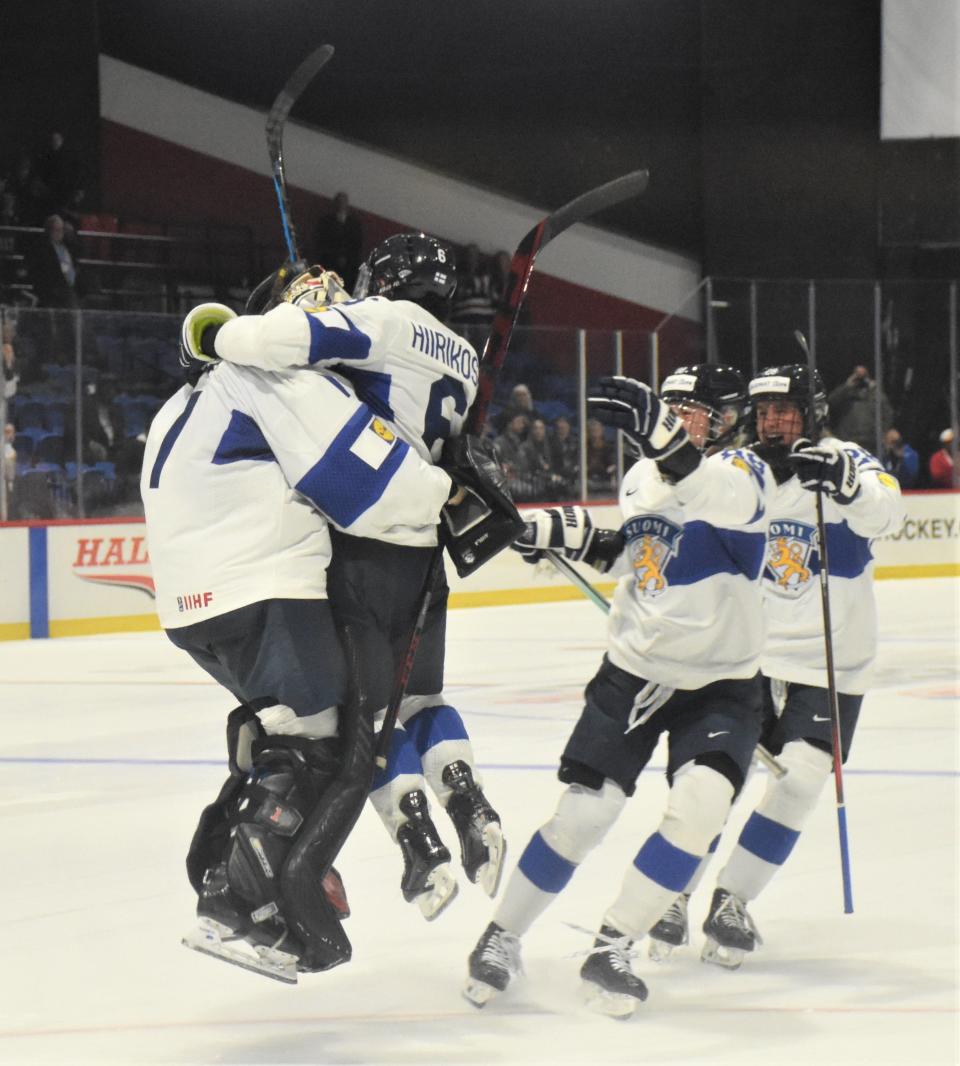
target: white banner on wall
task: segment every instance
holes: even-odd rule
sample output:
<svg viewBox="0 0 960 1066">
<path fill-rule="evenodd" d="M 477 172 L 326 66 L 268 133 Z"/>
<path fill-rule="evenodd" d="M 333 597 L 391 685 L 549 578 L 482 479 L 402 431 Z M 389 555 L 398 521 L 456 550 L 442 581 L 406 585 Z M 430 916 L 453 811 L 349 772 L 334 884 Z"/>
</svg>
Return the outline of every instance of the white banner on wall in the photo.
<svg viewBox="0 0 960 1066">
<path fill-rule="evenodd" d="M 154 596 L 143 522 L 135 519 L 0 527 L 0 639 L 75 635 L 160 628 L 153 606 Z M 907 519 L 901 531 L 873 543 L 878 579 L 960 576 L 960 492 L 907 493 Z M 583 594 L 547 565 L 532 567 L 514 553 L 505 550 L 468 579 L 459 579 L 448 565 L 452 607 L 514 604 L 576 599 Z M 613 505 L 590 507 L 596 525 L 611 527 L 619 525 L 619 510 Z M 614 586 L 587 566 L 581 572 L 606 596 Z"/>
</svg>

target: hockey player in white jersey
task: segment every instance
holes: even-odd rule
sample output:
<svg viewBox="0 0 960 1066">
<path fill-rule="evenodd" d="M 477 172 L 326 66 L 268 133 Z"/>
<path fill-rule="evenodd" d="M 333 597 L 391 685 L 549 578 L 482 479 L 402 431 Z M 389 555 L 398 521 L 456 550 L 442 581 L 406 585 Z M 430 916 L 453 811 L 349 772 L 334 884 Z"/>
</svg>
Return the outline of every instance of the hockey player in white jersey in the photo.
<svg viewBox="0 0 960 1066">
<path fill-rule="evenodd" d="M 770 508 L 763 586 L 768 632 L 761 663 L 764 680 L 764 743 L 788 772 L 783 778 L 770 777 L 765 794 L 742 829 L 736 847 L 718 876 L 704 930 L 703 960 L 736 969 L 761 939 L 747 908 L 787 860 L 832 771 L 831 717 L 826 674 L 815 492 L 822 489 L 830 572 L 829 583 L 843 762 L 848 756 L 864 695 L 870 684 L 877 643 L 877 622 L 873 583 L 872 539 L 898 530 L 905 516 L 899 486 L 874 456 L 852 442 L 841 442 L 824 430 L 828 412 L 823 381 L 815 370 L 813 412 L 808 367 L 794 364 L 765 368 L 750 383 L 750 397 L 756 412 L 757 443 L 751 449 L 771 466 L 778 486 Z M 668 945 L 687 942 L 686 902 L 702 873 L 698 875 L 650 933 Z M 812 431 L 818 439 L 814 444 L 804 436 Z"/>
<path fill-rule="evenodd" d="M 580 507 L 550 508 L 527 515 L 528 527 L 516 547 L 535 559 L 543 549 L 555 549 L 606 572 L 620 573 L 608 622 L 606 655 L 586 690 L 585 706 L 561 757 L 559 779 L 568 785 L 554 814 L 528 842 L 492 919 L 470 956 L 465 996 L 480 1007 L 520 970 L 519 939 L 559 893 L 616 820 L 664 731 L 669 738 L 667 809 L 658 829 L 645 841 L 625 875 L 620 893 L 603 916 L 595 944 L 580 972 L 590 1006 L 606 1014 L 628 1016 L 648 993 L 629 962 L 631 941 L 641 938 L 692 876 L 718 834 L 743 783 L 761 728 L 759 658 L 763 644 L 760 585 L 771 474 L 764 462 L 749 452 L 731 446 L 747 404 L 745 383 L 736 369 L 700 364 L 680 369 L 664 381 L 660 399 L 646 385 L 621 377 L 602 379 L 589 395 L 590 415 L 623 431 L 644 455 L 625 475 L 618 498 L 624 522 L 619 530 L 594 529 L 588 512 Z"/>
<path fill-rule="evenodd" d="M 363 713 L 354 673 L 344 662 L 341 640 L 352 657 L 358 644 L 349 628 L 337 631 L 327 597 L 326 574 L 331 554 L 329 520 L 355 535 L 402 543 L 432 542 L 444 502 L 459 499 L 464 485 L 483 496 L 475 471 L 452 468 L 454 477 L 421 457 L 390 425 L 357 399 L 348 383 L 328 373 L 277 373 L 213 363 L 202 351 L 202 333 L 225 319 L 223 307 L 205 305 L 188 314 L 182 333 L 183 362 L 207 367 L 165 404 L 149 429 L 141 485 L 160 620 L 172 642 L 188 653 L 242 704 L 228 717 L 229 780 L 201 817 L 187 860 L 188 874 L 198 896 L 199 929 L 185 940 L 189 946 L 284 981 L 346 962 L 352 951 L 339 921 L 346 914 L 341 882 L 330 866 L 366 799 L 373 770 L 371 724 Z"/>
<path fill-rule="evenodd" d="M 233 318 L 205 339 L 209 353 L 228 361 L 267 369 L 334 368 L 351 382 L 358 395 L 427 460 L 438 460 L 446 442 L 459 437 L 478 384 L 478 356 L 470 344 L 447 328 L 443 321 L 456 285 L 455 257 L 451 247 L 420 232 L 392 236 L 375 248 L 362 268 L 354 300 L 331 287 L 330 276 L 315 268 L 290 283 L 277 306 L 261 314 Z M 465 874 L 491 896 L 497 892 L 505 847 L 499 817 L 485 797 L 467 730 L 459 713 L 442 695 L 447 589 L 444 576 L 435 590 L 386 767 L 375 779 L 370 799 L 404 856 L 401 892 L 431 921 L 454 899 L 457 887 L 448 852 L 431 818 L 426 792 L 428 786 L 455 823 Z M 376 711 L 387 705 L 398 665 L 403 661 L 436 537 L 434 530 L 389 544 L 333 533 L 333 561 L 328 575 L 331 600 L 338 625 L 350 625 L 357 636 L 367 704 Z"/>
</svg>

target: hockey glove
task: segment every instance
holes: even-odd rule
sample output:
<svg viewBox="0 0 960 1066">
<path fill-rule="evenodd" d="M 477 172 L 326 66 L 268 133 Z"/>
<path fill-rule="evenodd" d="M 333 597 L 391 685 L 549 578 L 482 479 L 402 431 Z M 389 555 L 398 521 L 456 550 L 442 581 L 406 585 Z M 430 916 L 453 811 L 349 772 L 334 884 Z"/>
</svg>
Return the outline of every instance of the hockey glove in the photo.
<svg viewBox="0 0 960 1066">
<path fill-rule="evenodd" d="M 602 378 L 588 391 L 588 405 L 590 414 L 604 424 L 620 430 L 636 445 L 642 455 L 656 461 L 661 472 L 668 481 L 676 482 L 691 473 L 699 464 L 701 457 L 699 452 L 690 440 L 681 420 L 647 385 L 627 377 L 615 376 Z"/>
<path fill-rule="evenodd" d="M 839 504 L 844 505 L 851 503 L 860 493 L 859 471 L 853 456 L 843 448 L 838 441 L 830 439 L 815 445 L 809 443 L 795 451 L 789 456 L 801 485 L 809 491 L 823 490 Z"/>
<path fill-rule="evenodd" d="M 449 474 L 457 490 L 442 510 L 440 530 L 441 542 L 451 556 L 460 577 L 467 576 L 498 552 L 510 545 L 523 529 L 523 522 L 510 496 L 503 471 L 494 454 L 492 444 L 478 437 L 466 435 L 446 441 L 439 466 Z"/>
<path fill-rule="evenodd" d="M 530 511 L 524 514 L 525 523 L 523 531 L 511 546 L 516 551 L 529 563 L 534 564 L 542 560 L 544 550 L 554 550 L 573 560 L 581 560 L 589 548 L 593 537 L 593 524 L 589 513 L 581 506 L 552 507 Z"/>
<path fill-rule="evenodd" d="M 216 335 L 222 325 L 237 316 L 235 311 L 225 305 L 211 302 L 201 304 L 191 310 L 185 318 L 181 330 L 179 359 L 181 366 L 187 369 L 194 369 L 197 363 L 213 363 L 219 360 L 214 347 Z"/>
</svg>

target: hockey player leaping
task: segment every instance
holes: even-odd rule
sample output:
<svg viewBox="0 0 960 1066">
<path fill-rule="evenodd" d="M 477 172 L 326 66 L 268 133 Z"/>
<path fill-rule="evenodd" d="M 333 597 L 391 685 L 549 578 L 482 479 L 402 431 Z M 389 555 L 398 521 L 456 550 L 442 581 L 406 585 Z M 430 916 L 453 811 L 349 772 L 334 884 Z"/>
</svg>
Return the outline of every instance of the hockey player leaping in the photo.
<svg viewBox="0 0 960 1066">
<path fill-rule="evenodd" d="M 619 530 L 594 529 L 588 512 L 577 506 L 534 511 L 516 548 L 535 559 L 543 549 L 554 549 L 607 573 L 614 565 L 620 573 L 608 622 L 607 655 L 586 690 L 586 704 L 560 759 L 559 779 L 568 785 L 554 814 L 529 841 L 494 916 L 470 956 L 465 996 L 480 1007 L 520 971 L 520 938 L 557 895 L 617 818 L 664 731 L 669 739 L 669 801 L 661 825 L 640 848 L 617 897 L 603 917 L 595 944 L 580 972 L 591 1006 L 606 1014 L 629 1016 L 648 991 L 632 970 L 629 950 L 688 882 L 720 830 L 745 777 L 761 728 L 759 661 L 763 641 L 760 595 L 767 502 L 773 478 L 766 464 L 751 452 L 722 446 L 733 441 L 748 401 L 742 376 L 733 368 L 700 365 L 680 369 L 665 380 L 659 400 L 646 385 L 621 377 L 603 379 L 588 397 L 591 415 L 624 431 L 645 456 L 626 473 L 618 497 L 624 521 Z"/>
<path fill-rule="evenodd" d="M 470 344 L 443 325 L 457 281 L 454 253 L 448 245 L 420 232 L 391 236 L 375 248 L 362 268 L 354 300 L 317 267 L 289 283 L 277 307 L 257 306 L 267 313 L 234 318 L 226 308 L 222 329 L 206 334 L 207 353 L 233 363 L 279 371 L 292 367 L 335 368 L 382 418 L 389 421 L 426 461 L 438 460 L 446 442 L 459 436 L 478 385 L 478 356 Z M 441 571 L 401 710 L 386 769 L 377 773 L 370 800 L 403 853 L 402 894 L 430 920 L 453 900 L 458 886 L 449 866 L 451 857 L 430 816 L 426 789 L 430 788 L 455 824 L 465 874 L 492 897 L 497 891 L 505 848 L 499 816 L 485 798 L 467 730 L 459 713 L 443 696 L 447 585 Z M 329 592 L 338 626 L 350 625 L 357 635 L 366 703 L 374 711 L 387 705 L 396 671 L 406 651 L 436 539 L 434 529 L 389 544 L 333 532 L 333 560 L 329 572 Z M 269 295 L 269 282 L 259 288 Z"/>
<path fill-rule="evenodd" d="M 735 969 L 761 939 L 745 904 L 757 897 L 790 854 L 832 771 L 831 718 L 824 653 L 823 619 L 818 588 L 819 566 L 815 493 L 822 486 L 830 573 L 829 582 L 843 762 L 847 758 L 876 654 L 877 624 L 873 584 L 872 539 L 898 530 L 905 515 L 898 485 L 877 459 L 855 444 L 834 439 L 827 431 L 815 445 L 803 437 L 813 427 L 819 437 L 829 414 L 820 373 L 814 372 L 815 411 L 810 412 L 809 369 L 802 364 L 768 367 L 750 382 L 750 397 L 756 412 L 757 443 L 751 449 L 771 466 L 778 486 L 770 510 L 763 587 L 768 636 L 761 662 L 764 679 L 764 745 L 789 772 L 781 779 L 771 777 L 761 802 L 748 819 L 727 864 L 720 870 L 706 923 L 702 959 Z M 666 949 L 687 942 L 687 901 L 703 870 L 650 932 Z"/>
</svg>

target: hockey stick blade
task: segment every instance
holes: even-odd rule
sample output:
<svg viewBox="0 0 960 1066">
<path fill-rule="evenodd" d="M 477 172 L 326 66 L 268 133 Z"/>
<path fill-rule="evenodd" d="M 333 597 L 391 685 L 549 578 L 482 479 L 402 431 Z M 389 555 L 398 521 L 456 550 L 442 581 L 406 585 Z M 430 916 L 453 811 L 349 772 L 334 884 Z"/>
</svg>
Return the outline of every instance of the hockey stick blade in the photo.
<svg viewBox="0 0 960 1066">
<path fill-rule="evenodd" d="M 622 176 L 582 194 L 545 217 L 522 238 L 512 257 L 504 302 L 494 318 L 481 358 L 477 396 L 468 417 L 467 431 L 477 433 L 482 430 L 497 377 L 505 359 L 510 340 L 532 273 L 535 259 L 540 250 L 565 230 L 599 212 L 643 193 L 649 183 L 649 170 L 641 169 Z"/>
<path fill-rule="evenodd" d="M 286 182 L 282 143 L 286 120 L 293 106 L 313 79 L 326 64 L 334 54 L 334 47 L 326 43 L 311 52 L 294 71 L 274 101 L 267 118 L 266 129 L 266 138 L 274 185 L 279 207 L 284 238 L 290 263 L 294 264 L 300 259 L 296 230 L 291 215 Z"/>
</svg>

